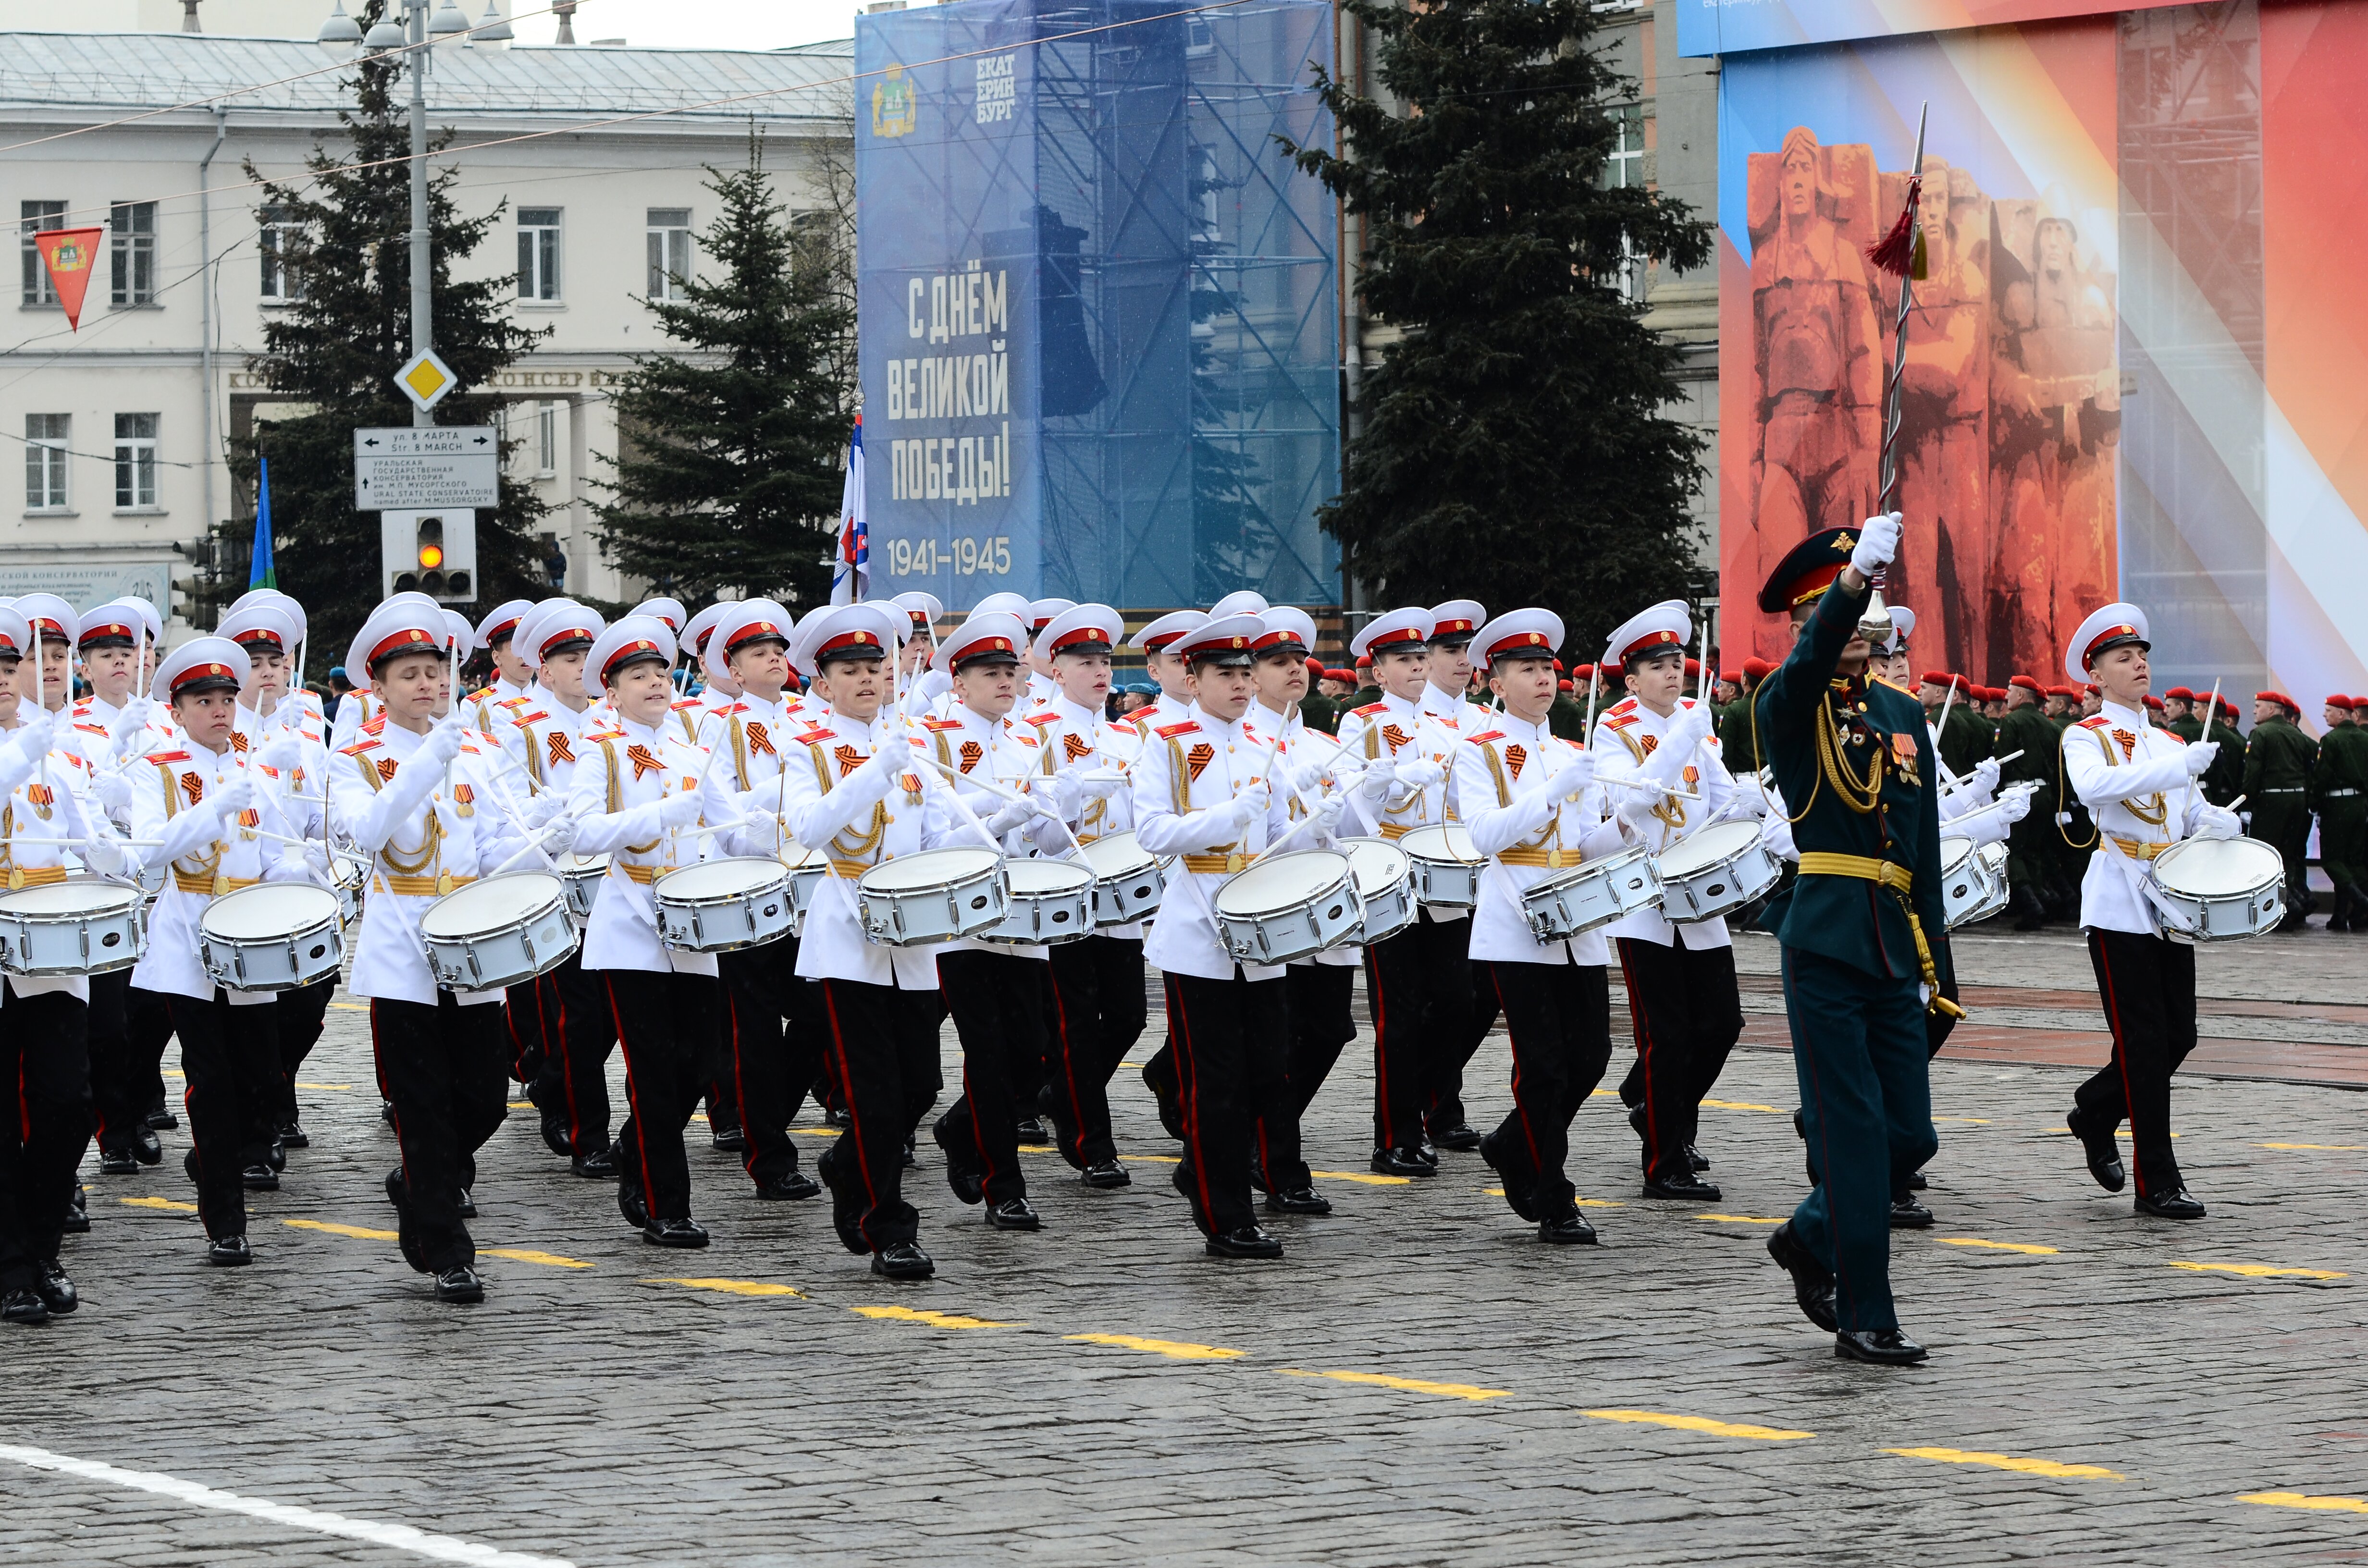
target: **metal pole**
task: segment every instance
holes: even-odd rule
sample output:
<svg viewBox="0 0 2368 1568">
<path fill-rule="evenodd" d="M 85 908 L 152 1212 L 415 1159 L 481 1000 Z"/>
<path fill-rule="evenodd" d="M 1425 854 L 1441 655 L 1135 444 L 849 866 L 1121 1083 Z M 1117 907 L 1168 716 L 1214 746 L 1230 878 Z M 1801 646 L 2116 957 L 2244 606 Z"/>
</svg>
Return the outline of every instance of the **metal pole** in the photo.
<svg viewBox="0 0 2368 1568">
<path fill-rule="evenodd" d="M 212 495 L 213 470 L 216 459 L 215 414 L 216 389 L 213 375 L 214 327 L 212 311 L 214 286 L 214 259 L 211 245 L 211 203 L 207 182 L 211 165 L 226 139 L 226 107 L 218 104 L 214 108 L 215 136 L 199 163 L 200 234 L 199 267 L 201 418 L 200 473 L 201 477 L 201 525 L 211 530 L 216 520 Z"/>
<path fill-rule="evenodd" d="M 428 13 L 427 0 L 404 0 L 407 11 L 409 38 L 412 45 L 410 124 L 411 154 L 410 185 L 411 224 L 410 240 L 412 345 L 415 357 L 432 351 L 432 301 L 428 191 L 426 75 L 428 64 L 426 28 Z M 415 405 L 414 426 L 429 426 L 435 423 L 431 411 Z"/>
</svg>

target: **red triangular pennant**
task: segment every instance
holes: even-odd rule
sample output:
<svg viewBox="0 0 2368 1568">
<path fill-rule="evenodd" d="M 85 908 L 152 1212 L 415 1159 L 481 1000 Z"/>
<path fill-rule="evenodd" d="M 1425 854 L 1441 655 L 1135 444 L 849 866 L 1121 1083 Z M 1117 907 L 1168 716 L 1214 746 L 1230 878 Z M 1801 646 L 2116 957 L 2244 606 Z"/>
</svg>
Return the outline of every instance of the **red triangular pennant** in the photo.
<svg viewBox="0 0 2368 1568">
<path fill-rule="evenodd" d="M 32 238 L 49 270 L 52 284 L 68 318 L 71 329 L 78 331 L 78 321 L 105 232 L 100 226 L 37 232 Z"/>
</svg>

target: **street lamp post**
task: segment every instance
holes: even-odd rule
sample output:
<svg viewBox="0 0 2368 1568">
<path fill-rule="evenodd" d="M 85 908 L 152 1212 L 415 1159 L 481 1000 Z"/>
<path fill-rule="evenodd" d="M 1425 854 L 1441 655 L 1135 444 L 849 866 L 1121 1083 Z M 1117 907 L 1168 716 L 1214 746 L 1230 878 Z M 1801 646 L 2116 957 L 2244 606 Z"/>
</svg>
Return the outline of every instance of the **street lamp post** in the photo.
<svg viewBox="0 0 2368 1568">
<path fill-rule="evenodd" d="M 339 0 L 320 28 L 316 41 L 332 51 L 358 43 L 370 55 L 410 46 L 410 196 L 411 339 L 414 360 L 432 351 L 432 261 L 429 223 L 426 83 L 429 33 L 464 32 L 469 27 L 450 0 L 444 6 L 450 17 L 438 14 L 431 28 L 429 15 L 431 0 L 389 0 L 390 7 L 400 4 L 406 18 L 400 23 L 384 17 L 363 34 Z M 435 423 L 430 410 L 414 403 L 414 426 L 426 426 Z"/>
</svg>

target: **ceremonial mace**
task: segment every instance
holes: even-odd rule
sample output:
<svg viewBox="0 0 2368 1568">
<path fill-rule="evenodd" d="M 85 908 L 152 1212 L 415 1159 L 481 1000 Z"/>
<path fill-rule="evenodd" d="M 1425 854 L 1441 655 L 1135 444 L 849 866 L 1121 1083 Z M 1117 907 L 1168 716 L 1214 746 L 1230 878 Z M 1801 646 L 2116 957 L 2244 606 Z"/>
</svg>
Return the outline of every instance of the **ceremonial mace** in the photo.
<svg viewBox="0 0 2368 1568">
<path fill-rule="evenodd" d="M 1928 259 L 1919 217 L 1922 159 L 1930 102 L 1919 109 L 1918 126 L 1903 210 L 1890 232 L 1865 254 L 1873 268 L 1899 278 L 1899 297 L 1895 324 L 1894 351 L 1886 385 L 1880 462 L 1880 488 L 1874 514 L 1881 517 L 1894 510 L 1900 484 L 1898 438 L 1902 424 L 1902 393 L 1909 318 L 1914 306 L 1913 283 L 1927 277 Z M 1859 634 L 1878 646 L 1890 638 L 1894 631 L 1881 586 L 1884 574 L 1877 574 L 1858 625 Z"/>
</svg>

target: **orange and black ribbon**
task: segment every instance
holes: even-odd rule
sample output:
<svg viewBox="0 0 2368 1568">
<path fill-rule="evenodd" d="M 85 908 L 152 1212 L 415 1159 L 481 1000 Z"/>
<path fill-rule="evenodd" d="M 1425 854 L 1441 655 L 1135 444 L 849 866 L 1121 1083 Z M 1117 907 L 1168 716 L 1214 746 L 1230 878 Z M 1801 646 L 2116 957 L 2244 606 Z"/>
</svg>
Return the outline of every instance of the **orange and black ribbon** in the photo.
<svg viewBox="0 0 2368 1568">
<path fill-rule="evenodd" d="M 563 732 L 553 731 L 548 735 L 548 761 L 552 764 L 564 761 L 572 764 L 575 761 L 567 736 Z"/>
<path fill-rule="evenodd" d="M 643 745 L 636 744 L 628 747 L 626 756 L 633 767 L 635 783 L 647 772 L 662 772 L 666 765 Z"/>
<path fill-rule="evenodd" d="M 766 726 L 762 721 L 749 721 L 745 727 L 750 752 L 759 752 L 772 756 L 779 756 L 769 738 Z"/>
</svg>

